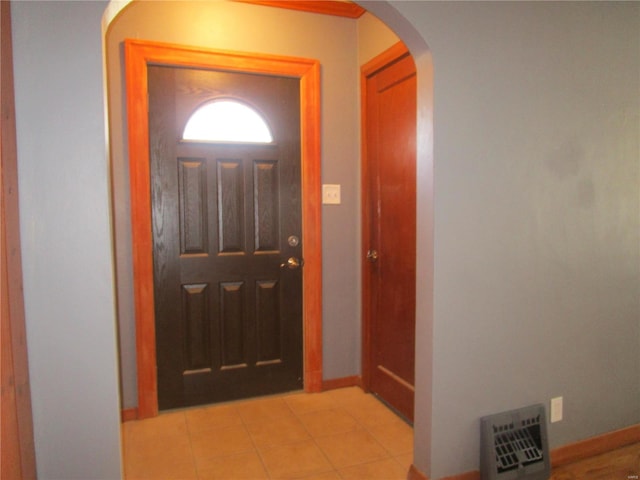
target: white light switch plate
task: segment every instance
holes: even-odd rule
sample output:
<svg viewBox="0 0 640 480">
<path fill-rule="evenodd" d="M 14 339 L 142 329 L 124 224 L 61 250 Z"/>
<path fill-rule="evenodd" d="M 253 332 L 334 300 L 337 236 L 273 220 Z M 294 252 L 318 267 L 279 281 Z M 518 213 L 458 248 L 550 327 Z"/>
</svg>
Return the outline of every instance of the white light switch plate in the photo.
<svg viewBox="0 0 640 480">
<path fill-rule="evenodd" d="M 322 195 L 322 204 L 329 204 L 338 205 L 341 203 L 340 192 L 340 184 L 323 184 Z"/>
</svg>

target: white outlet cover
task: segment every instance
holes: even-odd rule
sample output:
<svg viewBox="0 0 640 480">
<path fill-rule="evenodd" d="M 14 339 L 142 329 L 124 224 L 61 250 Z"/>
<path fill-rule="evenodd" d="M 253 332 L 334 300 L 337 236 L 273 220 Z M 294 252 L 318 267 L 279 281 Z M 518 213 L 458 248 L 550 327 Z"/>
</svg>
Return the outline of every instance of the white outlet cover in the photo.
<svg viewBox="0 0 640 480">
<path fill-rule="evenodd" d="M 322 189 L 322 203 L 325 204 L 339 205 L 341 203 L 340 192 L 340 184 L 323 184 Z"/>
<path fill-rule="evenodd" d="M 551 399 L 550 410 L 550 423 L 554 423 L 562 420 L 563 416 L 563 397 L 556 397 Z"/>
</svg>

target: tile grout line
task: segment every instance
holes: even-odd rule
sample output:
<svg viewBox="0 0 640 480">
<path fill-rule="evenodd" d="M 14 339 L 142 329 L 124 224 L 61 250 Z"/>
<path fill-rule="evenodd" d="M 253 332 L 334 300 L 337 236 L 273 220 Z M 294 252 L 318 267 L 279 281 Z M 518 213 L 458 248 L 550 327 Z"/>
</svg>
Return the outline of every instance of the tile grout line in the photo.
<svg viewBox="0 0 640 480">
<path fill-rule="evenodd" d="M 264 471 L 268 479 L 272 479 L 271 472 L 270 472 L 258 447 L 245 419 L 238 410 L 238 414 L 241 420 L 243 426 L 247 432 L 252 443 L 254 450 L 260 461 Z"/>
<path fill-rule="evenodd" d="M 373 429 L 385 426 L 385 422 L 375 425 L 368 425 L 362 422 L 356 417 L 350 414 L 349 410 L 344 409 L 345 412 L 354 418 L 359 425 L 387 454 L 388 458 L 394 461 L 401 466 L 405 466 L 399 461 L 398 457 L 404 455 L 409 454 L 413 455 L 413 447 L 411 451 L 399 454 L 395 454 L 388 449 L 378 438 L 373 432 Z M 386 408 L 386 409 L 400 420 L 404 422 L 404 420 L 400 417 L 391 409 L 373 395 L 369 393 L 364 393 L 379 402 L 380 405 Z M 363 465 L 380 460 L 381 459 L 366 461 L 355 465 Z M 413 426 L 410 426 L 412 433 L 413 438 Z"/>
<path fill-rule="evenodd" d="M 182 414 L 184 418 L 185 424 L 187 431 L 189 443 L 189 447 L 191 454 L 191 458 L 195 473 L 196 473 L 196 478 L 200 480 L 200 473 L 195 456 L 193 448 L 192 435 L 193 431 L 192 433 L 186 414 L 183 410 Z"/>
<path fill-rule="evenodd" d="M 366 426 L 367 425 L 363 425 L 364 428 L 370 436 L 374 438 L 374 439 L 388 454 L 391 458 L 396 459 L 398 456 L 407 454 L 411 453 L 412 455 L 414 451 L 401 453 L 399 455 L 392 452 L 383 444 L 381 442 L 374 433 L 373 433 L 371 428 Z M 377 428 L 385 424 L 381 424 L 376 426 Z M 411 427 L 412 431 L 413 432 L 413 427 L 412 429 Z M 412 434 L 413 437 L 413 433 Z"/>
<path fill-rule="evenodd" d="M 398 454 L 395 454 L 386 447 L 381 442 L 373 432 L 373 429 L 380 427 L 384 427 L 385 423 L 381 423 L 376 425 L 369 426 L 360 422 L 356 417 L 356 419 L 362 426 L 376 441 L 389 455 L 391 458 L 399 462 L 397 459 L 397 457 L 408 454 L 413 454 L 413 447 L 410 452 L 406 452 Z M 374 395 L 369 393 L 365 395 L 371 395 L 371 398 L 375 400 L 389 412 L 394 415 L 395 419 L 396 419 L 408 425 L 412 432 L 412 441 L 413 439 L 413 426 L 407 423 L 405 419 L 400 416 L 392 409 Z"/>
<path fill-rule="evenodd" d="M 316 440 L 316 436 L 314 436 L 307 426 L 300 417 L 300 415 L 292 409 L 288 402 L 286 402 L 292 412 L 296 418 L 302 425 L 305 430 L 309 435 L 314 444 L 323 456 L 327 462 L 332 468 L 331 472 L 335 472 L 338 477 L 343 478 L 338 469 L 333 463 L 328 456 L 321 447 Z M 338 402 L 331 398 L 332 408 L 339 407 Z M 306 412 L 307 413 L 314 413 L 318 411 L 322 411 L 323 409 L 318 410 Z M 330 473 L 328 472 L 320 472 L 323 473 Z"/>
<path fill-rule="evenodd" d="M 306 477 L 310 477 L 315 475 L 333 472 L 341 478 L 342 478 L 336 466 L 330 460 L 327 455 L 317 442 L 315 436 L 309 430 L 306 425 L 302 420 L 297 412 L 293 409 L 289 403 L 285 399 L 285 402 L 290 410 L 294 416 L 300 423 L 307 433 L 311 439 L 313 443 L 322 455 L 327 462 L 328 465 L 331 466 L 331 470 L 326 472 L 320 472 L 315 474 L 305 475 L 305 477 L 298 477 L 302 480 Z M 332 406 L 335 406 L 336 402 L 332 398 Z M 306 395 L 314 395 L 307 393 L 305 392 Z M 315 411 L 311 411 L 306 413 L 312 413 Z M 320 409 L 316 411 L 320 411 L 324 409 Z"/>
<path fill-rule="evenodd" d="M 236 426 L 242 426 L 249 437 L 256 451 L 253 439 L 244 422 L 244 420 L 236 405 L 224 404 L 226 406 L 231 406 L 234 412 L 240 420 L 240 425 L 232 423 L 228 425 L 210 427 L 205 431 L 212 430 L 217 430 L 235 427 Z M 192 436 L 203 432 L 203 430 L 195 431 L 188 429 L 190 442 L 194 464 L 195 464 L 198 479 L 200 479 L 202 474 L 201 470 L 198 465 L 192 445 Z M 220 456 L 215 456 L 216 461 L 217 460 L 227 459 L 245 454 L 250 452 L 239 451 L 239 452 L 228 453 Z M 201 407 L 202 410 L 213 407 L 215 408 L 224 405 L 222 404 L 209 404 Z M 187 428 L 189 424 L 187 420 Z"/>
<path fill-rule="evenodd" d="M 354 420 L 356 424 L 356 428 L 347 432 L 339 432 L 335 434 L 344 433 L 348 433 L 360 430 L 365 432 L 373 439 L 375 443 L 381 447 L 383 451 L 387 454 L 386 458 L 390 459 L 399 463 L 391 452 L 375 437 L 366 424 L 362 423 L 358 418 L 354 416 L 344 407 L 342 402 L 332 399 L 332 409 L 342 412 Z M 296 412 L 292 410 L 293 412 L 300 421 L 311 437 L 316 445 L 328 462 L 333 467 L 333 471 L 341 478 L 345 478 L 340 472 L 340 468 L 348 468 L 346 467 L 339 467 L 333 463 L 317 441 L 317 437 L 310 431 Z M 349 467 L 361 465 L 364 465 L 378 461 L 383 459 L 372 459 L 347 466 Z M 330 435 L 323 435 L 319 437 L 332 436 Z M 305 413 L 315 413 L 313 411 Z M 323 410 L 324 409 L 320 409 L 315 412 Z"/>
<path fill-rule="evenodd" d="M 413 455 L 413 451 L 404 453 L 397 455 L 390 451 L 378 438 L 373 432 L 374 429 L 386 426 L 385 422 L 374 425 L 370 425 L 360 421 L 360 419 L 354 416 L 345 408 L 344 411 L 355 419 L 359 426 L 386 452 L 387 456 L 385 459 L 389 459 L 397 464 L 401 467 L 405 468 L 405 465 L 401 463 L 398 457 L 402 455 L 409 454 Z M 369 393 L 365 393 L 365 395 L 370 395 L 370 397 L 376 400 L 391 413 L 397 417 L 396 413 L 382 402 L 381 402 L 373 395 Z M 363 462 L 351 466 L 365 465 L 375 463 L 384 459 L 373 459 Z M 413 426 L 410 425 L 410 426 L 413 438 Z M 340 473 L 340 471 L 337 471 L 341 478 L 345 478 Z M 398 416 L 398 419 L 404 421 L 403 419 Z"/>
</svg>

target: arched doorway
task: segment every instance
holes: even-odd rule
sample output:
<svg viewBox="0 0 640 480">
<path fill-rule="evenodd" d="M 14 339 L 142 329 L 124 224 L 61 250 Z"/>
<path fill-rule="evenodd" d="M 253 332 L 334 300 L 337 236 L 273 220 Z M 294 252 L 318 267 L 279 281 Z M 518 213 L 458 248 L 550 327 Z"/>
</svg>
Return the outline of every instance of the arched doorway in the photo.
<svg viewBox="0 0 640 480">
<path fill-rule="evenodd" d="M 418 160 L 418 187 L 417 191 L 418 203 L 418 244 L 417 261 L 418 281 L 417 288 L 421 293 L 418 297 L 416 325 L 417 346 L 416 351 L 416 405 L 420 406 L 416 411 L 415 427 L 417 443 L 422 456 L 418 464 L 425 469 L 428 462 L 430 437 L 431 371 L 431 346 L 433 262 L 432 230 L 433 220 L 431 201 L 433 197 L 432 154 L 432 70 L 430 54 L 425 42 L 405 18 L 401 17 L 391 5 L 385 2 L 362 2 L 363 6 L 395 30 L 410 49 L 416 61 L 418 73 L 418 140 L 417 144 Z M 105 31 L 113 31 L 112 22 L 124 9 L 129 3 L 114 2 L 106 9 L 104 23 Z M 345 342 L 348 337 L 338 335 L 339 330 L 328 330 L 325 334 L 326 341 Z M 329 377 L 340 376 L 340 369 L 335 365 L 329 365 L 325 372 Z M 326 157 L 341 158 L 345 153 L 329 152 L 325 149 L 324 153 Z M 220 41 L 220 35 L 209 31 L 210 41 Z M 355 352 L 349 360 L 356 363 L 359 361 L 359 352 Z M 130 331 L 128 343 L 134 342 L 135 332 Z M 112 127 L 111 139 L 118 135 L 123 136 L 123 132 L 114 132 Z M 233 48 L 251 48 L 245 43 Z M 331 170 L 327 173 L 324 165 L 323 175 L 332 175 Z M 339 264 L 342 260 L 336 256 L 335 264 Z M 332 172 L 339 176 L 339 167 Z M 222 48 L 229 48 L 223 41 Z M 331 267 L 325 265 L 325 269 L 330 271 Z M 119 297 L 122 302 L 123 296 L 120 292 Z M 247 8 L 239 4 L 237 8 Z M 327 131 L 336 126 L 329 126 Z M 356 194 L 355 188 L 352 194 Z"/>
</svg>

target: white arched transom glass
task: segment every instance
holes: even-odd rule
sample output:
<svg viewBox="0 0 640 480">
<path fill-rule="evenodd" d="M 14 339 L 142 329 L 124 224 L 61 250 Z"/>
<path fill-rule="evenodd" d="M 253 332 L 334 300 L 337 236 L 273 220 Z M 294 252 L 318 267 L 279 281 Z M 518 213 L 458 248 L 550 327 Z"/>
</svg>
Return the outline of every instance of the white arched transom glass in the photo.
<svg viewBox="0 0 640 480">
<path fill-rule="evenodd" d="M 183 140 L 210 142 L 233 142 L 269 144 L 273 142 L 273 137 L 265 120 L 257 111 L 245 104 L 235 100 L 225 99 L 211 101 L 198 108 L 191 116 L 186 125 L 182 136 Z"/>
</svg>

